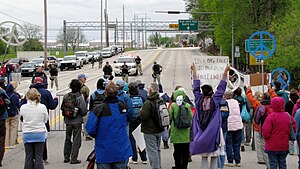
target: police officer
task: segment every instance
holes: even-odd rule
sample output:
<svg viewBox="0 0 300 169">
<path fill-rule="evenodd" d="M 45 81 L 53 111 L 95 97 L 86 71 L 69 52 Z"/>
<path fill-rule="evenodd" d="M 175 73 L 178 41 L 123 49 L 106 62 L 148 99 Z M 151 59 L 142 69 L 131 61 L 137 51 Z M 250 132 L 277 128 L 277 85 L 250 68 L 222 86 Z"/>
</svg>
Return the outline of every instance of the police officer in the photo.
<svg viewBox="0 0 300 169">
<path fill-rule="evenodd" d="M 160 79 L 160 75 L 162 71 L 162 69 L 163 69 L 161 65 L 160 65 L 156 62 L 154 62 L 154 65 L 152 67 L 153 72 L 152 76 L 153 78 L 153 82 L 156 82 L 156 79 L 160 85 L 161 84 Z"/>
<path fill-rule="evenodd" d="M 122 74 L 122 78 L 127 84 L 128 82 L 129 71 L 130 67 L 129 69 L 128 64 L 127 66 L 125 61 L 124 63 L 121 67 Z"/>
</svg>

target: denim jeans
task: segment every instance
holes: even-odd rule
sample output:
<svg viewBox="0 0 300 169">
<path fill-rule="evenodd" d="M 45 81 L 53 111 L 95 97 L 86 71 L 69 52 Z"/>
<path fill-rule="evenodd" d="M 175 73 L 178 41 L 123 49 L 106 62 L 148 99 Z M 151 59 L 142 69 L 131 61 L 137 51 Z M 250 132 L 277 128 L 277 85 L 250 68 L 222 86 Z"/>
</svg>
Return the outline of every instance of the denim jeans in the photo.
<svg viewBox="0 0 300 169">
<path fill-rule="evenodd" d="M 288 152 L 267 152 L 268 154 L 270 165 L 270 169 L 277 169 L 277 168 L 281 169 L 285 169 L 287 168 L 286 163 L 286 159 Z"/>
<path fill-rule="evenodd" d="M 224 168 L 225 160 L 226 156 L 224 155 L 219 155 L 217 159 L 218 164 L 218 168 Z M 223 132 L 224 140 L 226 141 L 227 136 L 227 132 Z M 224 147 L 225 151 L 226 153 L 226 143 Z"/>
<path fill-rule="evenodd" d="M 119 161 L 121 162 L 116 162 L 110 163 L 106 164 L 108 163 L 102 164 L 104 163 L 97 163 L 97 169 L 124 169 L 126 168 L 125 161 Z"/>
<path fill-rule="evenodd" d="M 298 146 L 298 152 L 297 150 L 298 154 L 298 169 L 300 169 L 300 139 L 298 135 L 297 136 L 297 146 L 298 144 L 297 148 Z"/>
<path fill-rule="evenodd" d="M 24 169 L 34 169 L 32 168 L 44 169 L 43 162 L 43 158 L 44 142 L 36 142 L 34 143 L 26 143 L 24 144 L 26 157 L 25 158 L 25 162 Z"/>
<path fill-rule="evenodd" d="M 162 133 L 162 140 L 164 141 L 168 141 L 168 133 L 169 135 L 167 127 L 165 127 L 163 132 Z"/>
<path fill-rule="evenodd" d="M 233 163 L 233 159 L 237 165 L 238 164 L 241 162 L 240 150 L 242 138 L 242 129 L 235 131 L 229 131 L 227 132 L 226 145 L 226 151 L 228 163 Z"/>
</svg>

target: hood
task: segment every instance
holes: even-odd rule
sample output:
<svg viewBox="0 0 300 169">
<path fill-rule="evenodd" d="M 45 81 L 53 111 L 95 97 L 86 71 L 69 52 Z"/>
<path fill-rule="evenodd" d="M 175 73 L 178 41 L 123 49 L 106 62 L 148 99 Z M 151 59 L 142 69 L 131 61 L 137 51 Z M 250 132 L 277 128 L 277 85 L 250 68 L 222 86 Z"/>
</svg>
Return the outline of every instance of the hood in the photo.
<svg viewBox="0 0 300 169">
<path fill-rule="evenodd" d="M 274 97 L 276 98 L 272 98 L 271 102 L 271 106 L 274 112 L 284 112 L 284 99 L 280 97 Z"/>
<path fill-rule="evenodd" d="M 241 96 L 235 96 L 232 98 L 236 100 L 240 103 L 238 104 L 242 104 L 242 106 L 245 102 L 243 97 Z"/>
<path fill-rule="evenodd" d="M 10 82 L 6 87 L 6 92 L 13 92 L 15 88 L 14 87 Z"/>
<path fill-rule="evenodd" d="M 153 92 L 155 93 L 151 93 L 148 97 L 147 99 L 150 100 L 155 100 L 159 98 L 159 93 L 157 92 Z"/>
<path fill-rule="evenodd" d="M 185 90 L 181 90 L 177 89 L 179 90 L 175 90 L 173 93 L 174 100 L 176 100 L 177 97 L 181 95 L 183 96 L 183 101 L 185 99 L 186 95 L 184 91 Z"/>
<path fill-rule="evenodd" d="M 39 83 L 35 83 L 37 84 L 33 84 L 32 87 L 37 89 L 40 88 L 45 88 L 45 84 Z"/>
</svg>

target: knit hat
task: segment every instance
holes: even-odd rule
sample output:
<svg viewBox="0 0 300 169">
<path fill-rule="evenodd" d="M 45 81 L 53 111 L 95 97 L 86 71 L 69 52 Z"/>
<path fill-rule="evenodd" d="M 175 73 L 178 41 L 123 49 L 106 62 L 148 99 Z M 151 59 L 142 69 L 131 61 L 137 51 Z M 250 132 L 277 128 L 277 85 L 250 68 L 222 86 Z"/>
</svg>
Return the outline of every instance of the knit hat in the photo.
<svg viewBox="0 0 300 169">
<path fill-rule="evenodd" d="M 43 79 L 40 77 L 35 77 L 34 82 L 34 84 L 39 83 L 43 83 Z"/>
<path fill-rule="evenodd" d="M 206 84 L 202 86 L 201 89 L 204 96 L 212 96 L 213 94 L 213 89 L 211 85 Z"/>
</svg>

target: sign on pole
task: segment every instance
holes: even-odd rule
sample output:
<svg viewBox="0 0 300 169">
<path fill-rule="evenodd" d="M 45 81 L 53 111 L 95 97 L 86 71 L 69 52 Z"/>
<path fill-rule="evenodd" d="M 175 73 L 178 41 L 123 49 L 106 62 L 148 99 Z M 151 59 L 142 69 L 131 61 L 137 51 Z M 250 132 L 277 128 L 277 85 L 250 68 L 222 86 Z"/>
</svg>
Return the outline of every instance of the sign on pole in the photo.
<svg viewBox="0 0 300 169">
<path fill-rule="evenodd" d="M 169 28 L 174 29 L 178 29 L 178 24 L 169 24 Z"/>
<path fill-rule="evenodd" d="M 285 69 L 283 68 L 276 68 L 278 69 L 274 69 L 271 74 L 272 84 L 274 87 L 274 82 L 276 81 L 281 83 L 281 89 L 284 89 L 288 87 L 290 83 L 291 77 L 290 73 Z"/>
<path fill-rule="evenodd" d="M 252 39 L 252 41 L 250 43 L 250 50 L 253 51 L 258 47 L 259 47 L 260 43 L 260 39 Z M 270 39 L 263 39 L 263 42 L 268 49 L 271 49 L 273 44 L 272 40 Z M 245 51 L 248 52 L 249 52 L 249 50 L 248 46 L 249 40 L 245 40 Z"/>
<path fill-rule="evenodd" d="M 179 30 L 186 31 L 198 31 L 198 20 L 178 20 Z"/>
<path fill-rule="evenodd" d="M 229 62 L 229 57 L 227 56 L 193 56 L 197 75 L 198 79 L 200 79 L 201 83 L 201 85 L 206 84 L 210 84 L 215 90 L 215 87 L 219 84 L 221 79 L 222 79 L 224 71 Z"/>
</svg>

